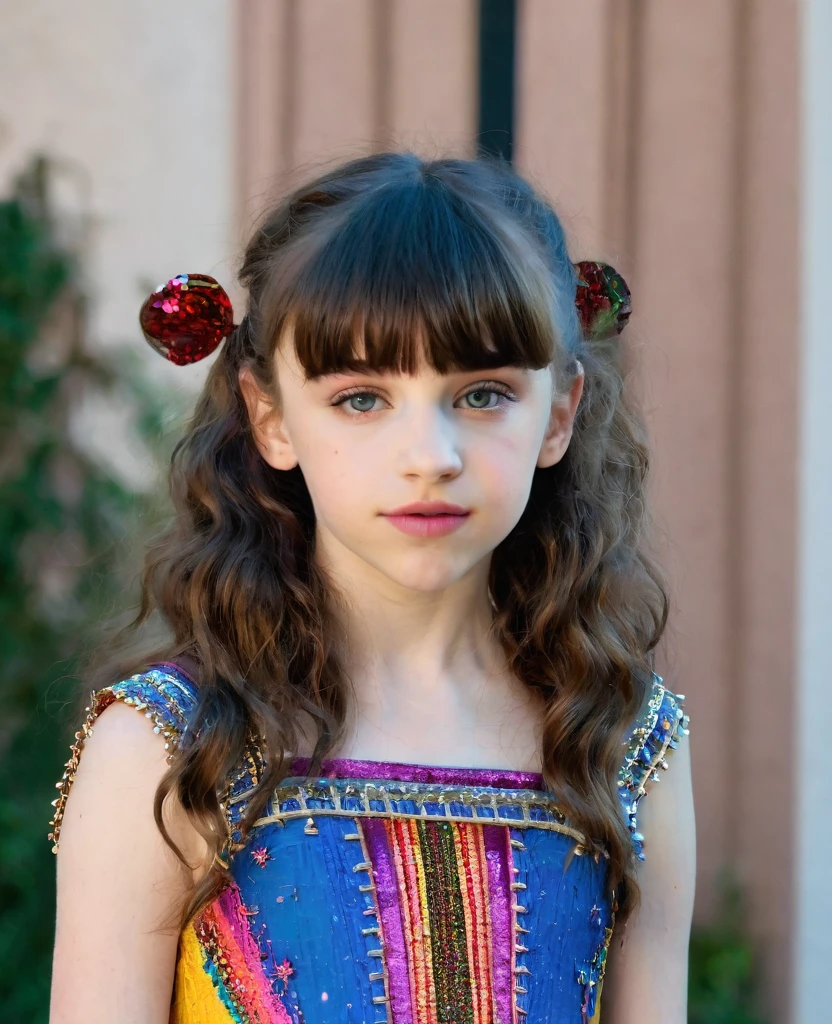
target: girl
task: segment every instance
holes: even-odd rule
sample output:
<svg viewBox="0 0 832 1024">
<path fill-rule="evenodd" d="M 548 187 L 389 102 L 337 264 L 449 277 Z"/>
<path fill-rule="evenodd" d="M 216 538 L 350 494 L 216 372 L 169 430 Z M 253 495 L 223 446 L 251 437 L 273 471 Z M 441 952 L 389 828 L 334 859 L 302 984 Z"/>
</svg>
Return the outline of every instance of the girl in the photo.
<svg viewBox="0 0 832 1024">
<path fill-rule="evenodd" d="M 56 802 L 52 837 L 60 847 L 52 1024 L 382 1023 L 561 1024 L 600 1019 L 600 990 L 605 977 L 603 1024 L 679 1024 L 686 1019 L 686 963 L 694 884 L 694 827 L 684 698 L 666 689 L 651 665 L 667 616 L 666 590 L 645 546 L 647 454 L 639 421 L 625 402 L 615 339 L 629 312 L 627 288 L 610 267 L 570 263 L 557 215 L 527 183 L 502 164 L 389 153 L 353 160 L 292 193 L 267 214 L 248 245 L 240 279 L 248 291 L 248 313 L 234 328 L 228 299 L 212 278 L 181 274 L 147 301 L 141 319 L 149 340 L 174 362 L 193 362 L 227 337 L 170 468 L 176 520 L 147 556 L 138 626 L 157 612 L 170 630 L 164 645 L 97 678 Z M 665 784 L 640 803 L 678 748 Z"/>
</svg>

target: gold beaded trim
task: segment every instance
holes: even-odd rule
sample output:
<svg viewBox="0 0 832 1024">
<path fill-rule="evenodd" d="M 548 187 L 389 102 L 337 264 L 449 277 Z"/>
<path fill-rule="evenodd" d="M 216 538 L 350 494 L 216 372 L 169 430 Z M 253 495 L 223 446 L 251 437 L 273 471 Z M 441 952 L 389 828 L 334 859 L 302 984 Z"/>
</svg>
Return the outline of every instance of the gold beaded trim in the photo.
<svg viewBox="0 0 832 1024">
<path fill-rule="evenodd" d="M 154 731 L 164 737 L 168 763 L 171 762 L 185 725 L 187 710 L 195 698 L 172 673 L 152 670 L 91 692 L 89 705 L 85 709 L 87 715 L 80 728 L 74 735 L 75 741 L 71 746 L 71 754 L 60 781 L 55 785 L 60 794 L 51 804 L 55 809 L 51 822 L 52 830 L 46 837 L 53 842 L 52 853 L 58 854 L 60 833 L 68 796 L 76 775 L 82 751 L 88 737 L 92 735 L 95 721 L 108 706 L 117 701 L 133 706 L 153 722 Z M 158 697 L 163 696 L 165 703 L 164 708 L 155 706 L 140 696 L 143 689 Z"/>
<path fill-rule="evenodd" d="M 564 816 L 548 794 L 534 790 L 501 790 L 467 787 L 434 787 L 418 784 L 355 780 L 319 780 L 313 787 L 294 780 L 287 780 L 276 789 L 270 805 L 270 813 L 256 820 L 253 827 L 271 824 L 282 824 L 291 819 L 312 815 L 351 818 L 381 817 L 390 819 L 437 818 L 450 822 L 502 825 L 514 828 L 535 828 L 557 832 L 574 838 L 582 846 L 586 845 L 584 834 L 566 824 Z M 522 817 L 512 817 L 500 813 L 501 808 L 518 808 Z M 547 817 L 534 818 L 529 811 L 534 807 L 547 811 Z M 470 807 L 472 813 L 467 815 L 451 809 L 453 804 Z M 298 809 L 278 809 L 287 801 L 298 802 Z M 330 806 L 308 806 L 309 799 L 328 802 Z M 403 802 L 413 802 L 417 810 L 404 809 L 398 805 Z M 383 809 L 372 808 L 371 802 L 382 802 Z M 345 796 L 349 801 L 349 807 L 344 804 Z"/>
</svg>

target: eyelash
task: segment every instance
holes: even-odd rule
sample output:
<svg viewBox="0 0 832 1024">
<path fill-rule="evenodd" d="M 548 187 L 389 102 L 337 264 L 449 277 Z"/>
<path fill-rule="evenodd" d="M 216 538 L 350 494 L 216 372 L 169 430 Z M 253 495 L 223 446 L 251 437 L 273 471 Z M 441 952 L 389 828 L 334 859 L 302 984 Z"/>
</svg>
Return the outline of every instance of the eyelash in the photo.
<svg viewBox="0 0 832 1024">
<path fill-rule="evenodd" d="M 484 381 L 475 385 L 462 395 L 461 399 L 479 392 L 492 392 L 497 394 L 507 401 L 517 401 L 517 396 L 505 385 L 498 382 Z M 341 408 L 350 398 L 360 395 L 371 395 L 375 397 L 383 398 L 380 392 L 371 387 L 357 386 L 342 393 L 333 400 L 331 406 Z M 492 408 L 479 409 L 470 406 L 468 411 L 493 413 L 505 407 L 502 402 Z M 361 417 L 378 410 L 369 410 L 363 411 L 353 409 L 345 414 L 352 417 Z"/>
</svg>

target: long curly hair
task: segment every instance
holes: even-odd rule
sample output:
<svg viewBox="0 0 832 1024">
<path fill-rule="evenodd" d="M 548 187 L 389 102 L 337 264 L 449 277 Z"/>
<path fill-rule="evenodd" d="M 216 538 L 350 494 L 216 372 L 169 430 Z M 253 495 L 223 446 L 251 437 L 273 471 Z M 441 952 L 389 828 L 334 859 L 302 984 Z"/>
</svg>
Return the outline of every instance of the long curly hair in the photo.
<svg viewBox="0 0 832 1024">
<path fill-rule="evenodd" d="M 541 756 L 544 779 L 570 821 L 608 855 L 609 881 L 623 922 L 639 902 L 634 853 L 616 789 L 624 739 L 645 702 L 653 676 L 653 653 L 666 625 L 668 601 L 662 574 L 649 553 L 645 484 L 649 458 L 643 425 L 626 398 L 619 345 L 584 342 L 574 306 L 576 279 L 561 224 L 549 204 L 503 161 L 432 159 L 392 152 L 351 160 L 293 191 L 268 210 L 247 245 L 240 276 L 249 298 L 248 314 L 218 355 L 169 467 L 173 522 L 146 553 L 139 610 L 127 630 L 161 618 L 170 634 L 142 657 L 114 658 L 96 672 L 98 686 L 164 661 L 190 659 L 198 668 L 200 725 L 191 743 L 178 749 L 156 795 L 156 824 L 184 863 L 162 820 L 162 801 L 173 791 L 216 857 L 213 866 L 191 892 L 182 910 L 183 924 L 216 896 L 228 879 L 222 856 L 229 843 L 223 798 L 227 779 L 254 737 L 262 756 L 261 775 L 242 825 L 245 836 L 299 749 L 301 719 L 314 722 L 313 774 L 341 737 L 350 695 L 331 608 L 332 586 L 314 560 L 315 517 L 301 470 L 273 470 L 258 453 L 239 379 L 244 367 L 276 401 L 275 346 L 290 326 L 300 364 L 308 377 L 367 366 L 377 370 L 413 372 L 422 352 L 437 373 L 512 365 L 553 368 L 558 388 L 565 390 L 583 365 L 585 381 L 569 448 L 559 464 L 535 471 L 528 504 L 518 524 L 492 554 L 489 583 L 496 608 L 492 628 L 516 677 L 545 698 Z"/>
</svg>

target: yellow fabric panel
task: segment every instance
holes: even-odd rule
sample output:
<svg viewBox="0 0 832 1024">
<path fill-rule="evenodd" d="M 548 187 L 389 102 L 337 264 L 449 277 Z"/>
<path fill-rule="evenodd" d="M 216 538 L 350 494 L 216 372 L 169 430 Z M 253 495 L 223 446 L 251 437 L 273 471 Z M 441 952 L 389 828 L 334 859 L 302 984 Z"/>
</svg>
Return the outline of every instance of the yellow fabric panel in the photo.
<svg viewBox="0 0 832 1024">
<path fill-rule="evenodd" d="M 171 1011 L 170 1024 L 234 1024 L 234 1019 L 221 1000 L 211 978 L 203 967 L 203 952 L 193 928 L 190 924 L 184 930 L 180 938 L 179 951 L 176 973 L 174 1004 Z"/>
<path fill-rule="evenodd" d="M 601 996 L 603 985 L 603 978 L 596 997 L 595 1011 L 589 1021 L 589 1024 L 600 1024 Z"/>
</svg>

